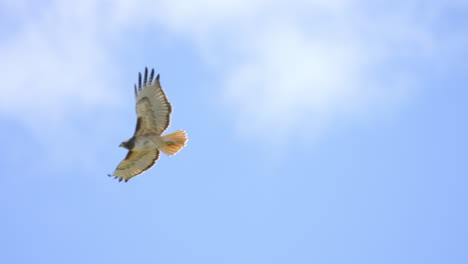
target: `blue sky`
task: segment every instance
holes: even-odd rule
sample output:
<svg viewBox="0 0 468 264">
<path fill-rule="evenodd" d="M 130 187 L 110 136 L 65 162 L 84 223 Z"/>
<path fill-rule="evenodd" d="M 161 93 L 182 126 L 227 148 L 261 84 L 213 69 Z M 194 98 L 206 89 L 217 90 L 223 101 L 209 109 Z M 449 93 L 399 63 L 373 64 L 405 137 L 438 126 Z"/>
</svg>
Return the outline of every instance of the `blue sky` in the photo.
<svg viewBox="0 0 468 264">
<path fill-rule="evenodd" d="M 468 4 L 464 1 L 368 1 L 322 0 L 277 2 L 260 0 L 146 1 L 5 1 L 0 2 L 0 73 L 1 77 L 0 116 L 2 138 L 0 190 L 1 263 L 413 263 L 468 263 L 468 194 L 466 190 L 468 183 L 468 89 Z M 170 130 L 185 129 L 190 137 L 187 147 L 174 157 L 162 156 L 154 168 L 124 184 L 107 177 L 127 153 L 117 145 L 132 135 L 136 122 L 132 87 L 144 66 L 154 67 L 174 108 Z"/>
</svg>

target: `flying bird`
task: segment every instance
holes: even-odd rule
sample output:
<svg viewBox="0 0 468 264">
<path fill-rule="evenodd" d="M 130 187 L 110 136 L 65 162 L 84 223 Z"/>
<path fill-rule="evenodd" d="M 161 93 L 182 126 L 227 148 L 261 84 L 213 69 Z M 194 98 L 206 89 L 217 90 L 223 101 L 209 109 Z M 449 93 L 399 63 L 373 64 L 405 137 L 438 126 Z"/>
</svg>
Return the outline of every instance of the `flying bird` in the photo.
<svg viewBox="0 0 468 264">
<path fill-rule="evenodd" d="M 187 141 L 187 136 L 185 131 L 179 130 L 163 136 L 162 133 L 166 130 L 169 125 L 172 108 L 160 84 L 160 77 L 159 73 L 153 82 L 154 72 L 153 68 L 148 79 L 148 70 L 146 67 L 142 84 L 142 74 L 139 72 L 138 85 L 134 84 L 134 90 L 136 101 L 136 106 L 137 122 L 134 136 L 119 145 L 129 150 L 125 158 L 116 168 L 112 176 L 120 181 L 124 180 L 126 182 L 133 177 L 143 173 L 155 164 L 159 157 L 160 151 L 169 156 L 174 155 L 184 147 Z"/>
</svg>

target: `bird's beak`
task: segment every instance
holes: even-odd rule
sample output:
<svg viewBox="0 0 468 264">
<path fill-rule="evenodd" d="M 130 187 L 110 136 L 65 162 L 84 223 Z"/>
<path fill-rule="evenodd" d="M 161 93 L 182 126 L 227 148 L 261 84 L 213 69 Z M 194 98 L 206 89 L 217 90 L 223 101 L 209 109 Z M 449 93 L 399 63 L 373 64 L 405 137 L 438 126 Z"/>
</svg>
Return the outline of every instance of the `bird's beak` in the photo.
<svg viewBox="0 0 468 264">
<path fill-rule="evenodd" d="M 124 147 L 123 144 L 124 143 L 120 143 L 119 147 Z"/>
</svg>

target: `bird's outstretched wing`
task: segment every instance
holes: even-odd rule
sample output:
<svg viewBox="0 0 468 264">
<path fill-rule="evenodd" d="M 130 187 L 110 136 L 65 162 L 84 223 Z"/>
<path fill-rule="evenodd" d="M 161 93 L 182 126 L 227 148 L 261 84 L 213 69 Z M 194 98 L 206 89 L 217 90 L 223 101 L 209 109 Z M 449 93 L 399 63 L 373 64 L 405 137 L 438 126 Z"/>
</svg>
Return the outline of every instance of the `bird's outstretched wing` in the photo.
<svg viewBox="0 0 468 264">
<path fill-rule="evenodd" d="M 140 151 L 129 151 L 127 155 L 123 161 L 118 165 L 113 175 L 108 175 L 119 179 L 119 181 L 125 180 L 126 182 L 131 178 L 140 174 L 151 168 L 155 164 L 159 157 L 159 150 L 153 149 L 154 150 Z"/>
<path fill-rule="evenodd" d="M 135 91 L 137 120 L 137 124 L 134 136 L 138 136 L 152 134 L 160 135 L 168 128 L 170 121 L 170 115 L 172 108 L 159 82 L 159 73 L 153 82 L 154 72 L 153 68 L 148 79 L 148 70 L 146 67 L 142 84 L 142 76 L 140 72 L 139 74 L 138 87 L 136 83 L 134 87 Z"/>
</svg>

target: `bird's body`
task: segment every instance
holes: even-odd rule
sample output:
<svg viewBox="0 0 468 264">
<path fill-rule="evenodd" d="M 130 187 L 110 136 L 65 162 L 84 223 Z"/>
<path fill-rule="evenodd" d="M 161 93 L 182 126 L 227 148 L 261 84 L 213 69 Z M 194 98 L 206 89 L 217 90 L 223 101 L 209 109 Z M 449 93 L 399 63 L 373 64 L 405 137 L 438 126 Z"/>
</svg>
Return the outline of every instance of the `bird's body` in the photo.
<svg viewBox="0 0 468 264">
<path fill-rule="evenodd" d="M 169 146 L 167 145 L 172 145 L 176 143 L 175 141 L 165 136 L 151 135 L 145 135 L 141 136 L 133 137 L 127 141 L 122 142 L 121 146 L 128 149 L 128 150 L 137 151 L 142 151 L 146 150 L 163 148 Z M 123 142 L 129 142 L 127 143 L 123 144 L 125 143 Z"/>
<path fill-rule="evenodd" d="M 162 133 L 165 131 L 169 124 L 172 108 L 163 91 L 160 84 L 158 75 L 153 83 L 154 69 L 153 69 L 149 78 L 147 69 L 146 68 L 142 87 L 141 72 L 139 75 L 138 89 L 135 84 L 135 89 L 137 120 L 137 126 L 133 137 L 121 143 L 120 146 L 129 150 L 127 156 L 117 167 L 113 175 L 108 175 L 119 179 L 119 182 L 123 180 L 127 181 L 131 178 L 144 172 L 153 166 L 159 157 L 160 151 L 170 156 L 176 154 L 180 149 L 184 147 L 187 140 L 186 132 L 179 130 L 163 136 Z"/>
<path fill-rule="evenodd" d="M 145 136 L 141 136 L 130 139 L 127 143 L 128 144 L 122 144 L 121 146 L 128 149 L 129 150 L 136 151 L 140 151 L 152 149 L 156 149 L 165 145 L 163 140 L 161 136 L 155 135 L 147 135 Z"/>
</svg>

